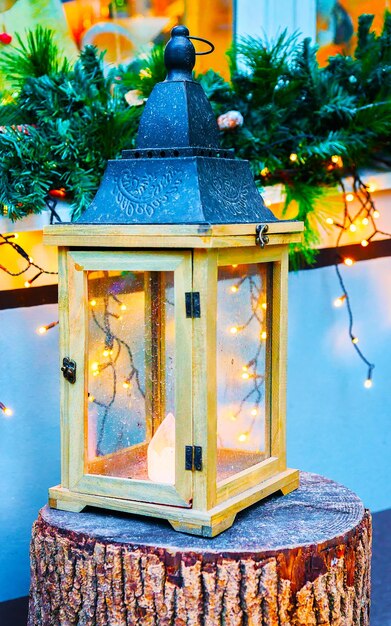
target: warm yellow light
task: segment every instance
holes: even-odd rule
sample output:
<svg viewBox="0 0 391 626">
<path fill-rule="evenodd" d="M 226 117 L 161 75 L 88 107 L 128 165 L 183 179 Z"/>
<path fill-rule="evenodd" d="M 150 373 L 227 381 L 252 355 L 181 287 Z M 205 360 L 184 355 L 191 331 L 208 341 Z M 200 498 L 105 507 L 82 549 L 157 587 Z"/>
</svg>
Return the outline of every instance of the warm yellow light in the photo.
<svg viewBox="0 0 391 626">
<path fill-rule="evenodd" d="M 267 303 L 262 303 L 261 305 L 262 309 L 266 310 L 267 308 Z"/>
<path fill-rule="evenodd" d="M 19 234 L 17 233 L 13 233 L 12 236 L 14 239 L 18 239 L 19 238 Z"/>
<path fill-rule="evenodd" d="M 241 378 L 245 380 L 249 379 L 250 376 L 248 372 L 243 372 L 241 376 L 243 377 Z"/>
<path fill-rule="evenodd" d="M 93 307 L 96 306 L 97 303 L 95 299 L 93 299 L 90 301 L 90 305 Z"/>
<path fill-rule="evenodd" d="M 291 162 L 296 162 L 298 158 L 298 155 L 295 153 L 291 153 L 289 158 Z"/>
<path fill-rule="evenodd" d="M 351 232 L 355 232 L 357 229 L 356 225 L 353 223 L 351 224 L 350 224 L 349 228 Z"/>
<path fill-rule="evenodd" d="M 34 260 L 30 255 L 29 257 L 29 262 L 32 263 L 34 262 Z"/>
<path fill-rule="evenodd" d="M 364 225 L 364 226 L 368 225 L 369 221 L 367 217 L 366 217 L 362 219 L 362 225 Z"/>
<path fill-rule="evenodd" d="M 243 433 L 239 435 L 238 440 L 240 442 L 245 442 L 247 439 L 248 435 L 245 433 Z"/>
<path fill-rule="evenodd" d="M 93 362 L 91 366 L 92 371 L 97 371 L 99 368 L 99 363 L 97 362 Z"/>
<path fill-rule="evenodd" d="M 375 192 L 377 188 L 376 184 L 372 183 L 369 183 L 367 186 L 367 190 L 371 193 Z"/>
<path fill-rule="evenodd" d="M 127 308 L 125 304 L 122 304 L 120 307 L 120 308 L 122 311 L 126 311 Z"/>
<path fill-rule="evenodd" d="M 342 306 L 345 299 L 346 299 L 346 295 L 342 295 L 334 300 L 334 306 L 338 308 Z"/>
<path fill-rule="evenodd" d="M 231 268 L 232 266 L 232 268 L 236 268 L 239 266 L 236 264 L 232 264 Z"/>
<path fill-rule="evenodd" d="M 352 266 L 354 264 L 354 260 L 351 258 L 348 257 L 344 259 L 344 264 L 348 266 Z"/>
<path fill-rule="evenodd" d="M 368 240 L 365 239 L 361 241 L 361 246 L 363 247 L 367 247 L 369 244 Z"/>
<path fill-rule="evenodd" d="M 326 220 L 327 223 L 331 225 L 335 224 L 334 223 L 334 220 L 330 217 L 329 216 Z"/>
<path fill-rule="evenodd" d="M 346 194 L 345 198 L 347 202 L 352 202 L 354 199 L 354 194 L 350 193 Z"/>
<path fill-rule="evenodd" d="M 46 326 L 40 326 L 37 331 L 40 334 L 44 334 L 48 331 L 47 330 Z"/>
<path fill-rule="evenodd" d="M 266 331 L 262 331 L 261 335 L 261 339 L 265 340 L 267 337 L 267 333 Z"/>
<path fill-rule="evenodd" d="M 257 414 L 257 409 L 252 409 L 251 411 L 251 415 L 254 416 L 258 415 Z"/>
<path fill-rule="evenodd" d="M 335 164 L 337 164 L 342 161 L 341 157 L 338 155 L 332 155 L 331 157 L 331 161 Z"/>
<path fill-rule="evenodd" d="M 92 403 L 93 402 L 95 401 L 95 397 L 93 395 L 89 394 L 88 399 L 88 401 Z"/>
<path fill-rule="evenodd" d="M 266 167 L 265 167 L 260 171 L 262 172 L 260 172 L 262 176 L 267 176 L 269 174 L 270 170 Z"/>
<path fill-rule="evenodd" d="M 32 286 L 31 285 L 30 281 L 25 281 L 24 286 L 24 287 L 28 288 Z"/>
<path fill-rule="evenodd" d="M 238 328 L 236 326 L 232 326 L 230 329 L 231 334 L 236 334 L 238 332 Z"/>
<path fill-rule="evenodd" d="M 105 349 L 102 354 L 103 354 L 104 358 L 105 357 L 109 356 L 110 352 L 109 350 Z"/>
<path fill-rule="evenodd" d="M 272 203 L 271 200 L 267 200 L 269 199 L 265 200 L 264 201 L 265 206 L 270 207 Z"/>
<path fill-rule="evenodd" d="M 244 371 L 248 371 L 248 367 L 246 366 L 242 366 L 242 370 Z"/>
<path fill-rule="evenodd" d="M 234 286 L 231 287 L 231 291 L 232 293 L 236 293 L 238 291 L 238 287 L 234 285 Z"/>
<path fill-rule="evenodd" d="M 122 385 L 124 389 L 128 389 L 130 386 L 129 382 L 128 381 L 124 381 Z"/>
<path fill-rule="evenodd" d="M 98 376 L 99 372 L 98 370 L 94 371 L 93 372 L 93 376 Z"/>
<path fill-rule="evenodd" d="M 378 210 L 374 210 L 373 213 L 373 217 L 376 219 L 380 217 L 380 212 Z"/>
<path fill-rule="evenodd" d="M 352 337 L 352 342 L 353 344 L 357 344 L 359 341 L 358 337 Z"/>
<path fill-rule="evenodd" d="M 364 383 L 364 387 L 368 389 L 369 388 L 371 388 L 373 384 L 372 380 L 368 378 L 369 379 L 366 379 Z"/>
</svg>

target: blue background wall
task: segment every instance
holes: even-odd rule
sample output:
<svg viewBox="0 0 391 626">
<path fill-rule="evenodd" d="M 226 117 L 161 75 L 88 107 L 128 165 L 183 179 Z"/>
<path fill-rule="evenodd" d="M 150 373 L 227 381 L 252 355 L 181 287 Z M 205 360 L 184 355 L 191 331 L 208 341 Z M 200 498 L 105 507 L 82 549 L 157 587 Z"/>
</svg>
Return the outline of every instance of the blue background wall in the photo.
<svg viewBox="0 0 391 626">
<path fill-rule="evenodd" d="M 334 268 L 326 268 L 290 274 L 289 351 L 288 376 L 288 459 L 290 466 L 324 474 L 348 486 L 359 494 L 367 506 L 376 511 L 391 507 L 391 489 L 389 480 L 391 437 L 391 258 L 363 262 L 342 270 L 350 293 L 356 321 L 355 331 L 366 354 L 376 365 L 373 388 L 368 390 L 363 387 L 366 369 L 356 356 L 347 334 L 347 315 L 345 307 L 337 309 L 332 306 L 333 299 L 340 295 Z M 39 509 L 47 500 L 47 487 L 59 483 L 59 449 L 58 332 L 56 328 L 44 336 L 37 336 L 36 328 L 57 319 L 57 307 L 52 305 L 31 308 L 0 311 L 1 338 L 0 399 L 14 408 L 14 414 L 10 419 L 0 414 L 0 601 L 27 595 L 29 583 L 29 565 L 28 552 L 31 527 Z"/>
</svg>

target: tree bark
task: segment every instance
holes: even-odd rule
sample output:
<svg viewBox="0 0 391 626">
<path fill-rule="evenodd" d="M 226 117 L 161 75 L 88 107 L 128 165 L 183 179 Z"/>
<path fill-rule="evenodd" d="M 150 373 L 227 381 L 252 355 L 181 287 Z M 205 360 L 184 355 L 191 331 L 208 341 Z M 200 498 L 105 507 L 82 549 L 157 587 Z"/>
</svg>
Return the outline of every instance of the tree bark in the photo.
<svg viewBox="0 0 391 626">
<path fill-rule="evenodd" d="M 310 474 L 302 474 L 300 488 L 286 497 L 275 496 L 239 515 L 233 527 L 215 539 L 204 539 L 173 532 L 166 522 L 97 511 L 72 513 L 43 508 L 33 527 L 31 547 L 31 577 L 29 626 L 136 626 L 330 626 L 369 626 L 371 535 L 371 517 L 357 497 L 344 487 L 322 477 Z"/>
</svg>

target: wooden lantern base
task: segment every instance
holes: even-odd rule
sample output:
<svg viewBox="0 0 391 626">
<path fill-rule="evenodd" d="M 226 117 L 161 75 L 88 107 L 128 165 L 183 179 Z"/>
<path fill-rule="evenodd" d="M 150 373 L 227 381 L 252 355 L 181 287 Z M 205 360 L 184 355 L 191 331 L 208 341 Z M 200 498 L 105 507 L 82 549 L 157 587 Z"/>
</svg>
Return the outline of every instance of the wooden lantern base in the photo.
<svg viewBox="0 0 391 626">
<path fill-rule="evenodd" d="M 236 496 L 232 497 L 213 508 L 207 511 L 200 511 L 193 508 L 186 508 L 122 499 L 113 497 L 87 494 L 69 490 L 60 486 L 49 488 L 49 504 L 51 508 L 74 512 L 81 512 L 86 505 L 166 519 L 175 530 L 205 537 L 214 537 L 225 530 L 231 527 L 238 512 L 276 492 L 280 491 L 285 495 L 298 488 L 299 482 L 299 474 L 298 470 L 287 469 Z"/>
<path fill-rule="evenodd" d="M 203 539 L 173 532 L 164 521 L 93 510 L 77 514 L 44 508 L 33 528 L 31 548 L 31 576 L 29 626 L 77 625 L 94 626 L 182 626 L 186 625 L 201 626 L 318 626 L 369 626 L 371 533 L 371 519 L 357 496 L 344 487 L 318 475 L 302 474 L 300 488 L 285 497 L 275 496 L 240 513 L 233 527 L 215 539 Z"/>
</svg>

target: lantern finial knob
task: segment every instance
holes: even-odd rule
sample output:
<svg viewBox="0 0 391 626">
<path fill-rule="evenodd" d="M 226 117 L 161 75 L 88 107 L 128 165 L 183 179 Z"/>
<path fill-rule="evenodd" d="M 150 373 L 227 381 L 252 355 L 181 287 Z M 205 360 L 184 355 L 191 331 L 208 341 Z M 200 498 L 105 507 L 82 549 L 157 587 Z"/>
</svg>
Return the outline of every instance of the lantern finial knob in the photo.
<svg viewBox="0 0 391 626">
<path fill-rule="evenodd" d="M 193 80 L 192 73 L 195 63 L 195 57 L 196 55 L 194 46 L 189 38 L 189 31 L 187 27 L 179 25 L 173 28 L 171 32 L 171 38 L 165 47 L 164 58 L 165 64 L 168 72 L 166 80 L 174 81 Z"/>
</svg>

